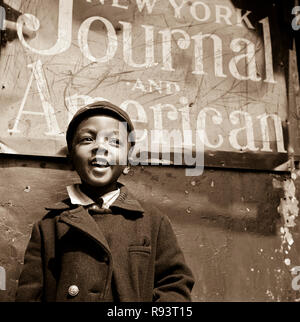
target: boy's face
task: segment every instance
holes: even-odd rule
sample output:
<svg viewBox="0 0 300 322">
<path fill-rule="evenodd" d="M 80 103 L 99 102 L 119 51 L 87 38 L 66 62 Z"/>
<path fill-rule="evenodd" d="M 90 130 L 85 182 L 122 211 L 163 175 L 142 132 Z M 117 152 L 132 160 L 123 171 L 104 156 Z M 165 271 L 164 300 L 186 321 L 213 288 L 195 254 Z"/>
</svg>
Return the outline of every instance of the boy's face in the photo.
<svg viewBox="0 0 300 322">
<path fill-rule="evenodd" d="M 127 164 L 127 158 L 129 146 L 127 130 L 122 122 L 112 117 L 99 115 L 100 116 L 93 116 L 83 120 L 78 126 L 73 139 L 72 146 L 71 156 L 75 169 L 84 183 L 92 187 L 104 187 L 116 182 L 119 177 L 122 173 Z"/>
</svg>

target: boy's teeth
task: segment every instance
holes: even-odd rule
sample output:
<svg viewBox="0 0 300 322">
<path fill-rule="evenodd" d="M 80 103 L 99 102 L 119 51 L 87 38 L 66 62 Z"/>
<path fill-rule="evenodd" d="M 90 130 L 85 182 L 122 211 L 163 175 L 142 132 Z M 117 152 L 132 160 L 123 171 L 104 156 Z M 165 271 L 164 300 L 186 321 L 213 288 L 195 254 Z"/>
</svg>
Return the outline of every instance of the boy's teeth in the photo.
<svg viewBox="0 0 300 322">
<path fill-rule="evenodd" d="M 107 163 L 93 162 L 92 163 L 93 166 L 103 167 L 107 167 L 109 165 Z"/>
</svg>

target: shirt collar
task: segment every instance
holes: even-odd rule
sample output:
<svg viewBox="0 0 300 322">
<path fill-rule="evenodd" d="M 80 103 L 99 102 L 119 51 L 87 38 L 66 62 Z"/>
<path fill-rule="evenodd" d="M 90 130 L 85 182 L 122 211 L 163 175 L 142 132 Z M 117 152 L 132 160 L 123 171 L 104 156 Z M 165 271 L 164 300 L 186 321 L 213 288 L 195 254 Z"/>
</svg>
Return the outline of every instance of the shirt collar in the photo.
<svg viewBox="0 0 300 322">
<path fill-rule="evenodd" d="M 79 205 L 86 206 L 94 203 L 94 201 L 81 191 L 80 186 L 79 184 L 72 184 L 74 185 L 67 186 L 67 190 L 70 200 L 73 205 Z M 107 193 L 101 196 L 103 200 L 103 204 L 102 207 L 106 209 L 108 209 L 120 195 L 120 190 L 118 187 L 118 189 Z"/>
<path fill-rule="evenodd" d="M 127 212 L 133 212 L 134 214 L 138 214 L 142 215 L 144 213 L 144 209 L 141 205 L 130 192 L 124 184 L 117 182 L 120 190 L 120 194 L 113 203 L 110 208 L 114 211 L 118 211 L 119 210 Z M 50 203 L 49 205 L 44 208 L 50 212 L 54 211 L 53 215 L 57 211 L 67 211 L 77 207 L 78 205 L 74 206 L 71 202 L 70 198 L 68 195 L 66 189 L 66 195 L 63 200 Z"/>
</svg>

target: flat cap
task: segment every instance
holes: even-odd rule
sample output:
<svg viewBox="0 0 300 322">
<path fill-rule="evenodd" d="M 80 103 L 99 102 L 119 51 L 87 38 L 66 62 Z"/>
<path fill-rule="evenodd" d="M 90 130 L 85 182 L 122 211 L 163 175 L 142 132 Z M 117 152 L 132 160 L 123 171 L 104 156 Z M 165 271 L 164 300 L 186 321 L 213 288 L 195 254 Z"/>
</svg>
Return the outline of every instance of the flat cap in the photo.
<svg viewBox="0 0 300 322">
<path fill-rule="evenodd" d="M 66 139 L 69 152 L 72 148 L 72 141 L 76 130 L 81 121 L 89 117 L 99 115 L 110 116 L 115 118 L 121 121 L 127 123 L 127 130 L 130 135 L 130 142 L 133 147 L 135 142 L 134 126 L 128 114 L 124 110 L 119 107 L 108 101 L 98 101 L 93 103 L 79 109 L 75 114 L 69 124 L 67 130 L 66 135 Z"/>
</svg>

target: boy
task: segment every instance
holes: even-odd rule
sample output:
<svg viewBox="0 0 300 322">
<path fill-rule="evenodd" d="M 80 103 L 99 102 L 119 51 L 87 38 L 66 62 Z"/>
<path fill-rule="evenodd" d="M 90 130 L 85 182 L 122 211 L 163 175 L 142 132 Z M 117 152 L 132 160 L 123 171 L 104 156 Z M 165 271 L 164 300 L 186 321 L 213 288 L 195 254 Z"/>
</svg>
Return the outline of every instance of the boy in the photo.
<svg viewBox="0 0 300 322">
<path fill-rule="evenodd" d="M 146 211 L 141 205 L 118 180 L 127 165 L 128 157 L 127 150 L 134 145 L 134 127 L 127 113 L 120 108 L 106 101 L 93 103 L 81 109 L 75 114 L 68 127 L 66 136 L 69 153 L 74 167 L 81 179 L 81 184 L 67 187 L 69 197 L 55 207 L 40 221 L 34 225 L 30 241 L 25 254 L 24 267 L 20 277 L 16 301 L 96 301 L 100 302 L 111 301 L 131 302 L 146 301 L 191 301 L 190 295 L 194 282 L 192 274 L 185 261 L 167 217 L 159 214 L 153 209 Z"/>
</svg>

